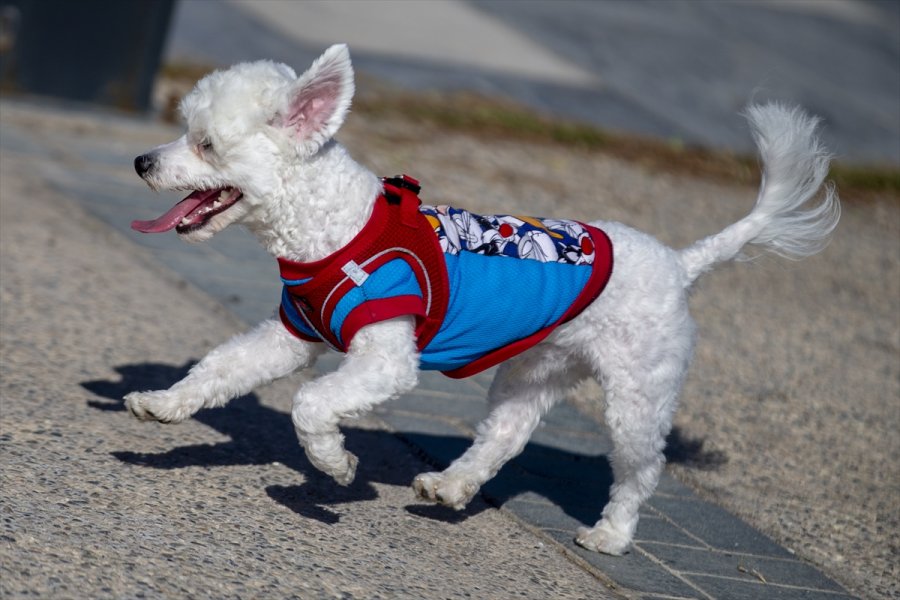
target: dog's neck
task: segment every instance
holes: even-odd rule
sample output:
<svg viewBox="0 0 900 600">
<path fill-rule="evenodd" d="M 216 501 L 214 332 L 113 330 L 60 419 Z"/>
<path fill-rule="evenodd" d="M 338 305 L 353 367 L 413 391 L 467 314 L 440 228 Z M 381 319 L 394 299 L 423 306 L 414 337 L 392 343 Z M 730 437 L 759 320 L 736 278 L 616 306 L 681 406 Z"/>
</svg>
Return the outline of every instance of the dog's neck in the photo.
<svg viewBox="0 0 900 600">
<path fill-rule="evenodd" d="M 345 149 L 336 142 L 330 141 L 314 157 L 286 170 L 280 197 L 255 211 L 245 222 L 271 255 L 298 262 L 309 262 L 324 258 L 348 244 L 366 224 L 372 212 L 375 200 L 382 190 L 381 181 L 375 174 L 353 160 Z"/>
</svg>

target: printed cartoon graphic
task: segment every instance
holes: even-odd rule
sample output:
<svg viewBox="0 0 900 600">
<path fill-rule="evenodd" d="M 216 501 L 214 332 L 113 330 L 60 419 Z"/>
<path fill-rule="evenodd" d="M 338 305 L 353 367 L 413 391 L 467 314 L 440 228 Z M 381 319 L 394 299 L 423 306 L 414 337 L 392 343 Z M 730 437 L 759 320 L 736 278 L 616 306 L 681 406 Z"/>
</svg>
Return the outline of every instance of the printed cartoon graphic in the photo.
<svg viewBox="0 0 900 600">
<path fill-rule="evenodd" d="M 445 253 L 457 254 L 461 251 L 534 260 L 541 262 L 556 262 L 579 265 L 593 265 L 594 255 L 594 246 L 590 236 L 583 226 L 576 221 L 505 215 L 478 215 L 465 210 L 442 206 L 420 206 L 420 211 L 424 214 L 433 228 Z"/>
<path fill-rule="evenodd" d="M 552 238 L 548 234 L 543 231 L 537 230 L 532 230 L 527 232 L 522 236 L 519 246 L 519 256 L 523 258 L 527 258 L 543 262 L 559 262 L 559 254 Z"/>
</svg>

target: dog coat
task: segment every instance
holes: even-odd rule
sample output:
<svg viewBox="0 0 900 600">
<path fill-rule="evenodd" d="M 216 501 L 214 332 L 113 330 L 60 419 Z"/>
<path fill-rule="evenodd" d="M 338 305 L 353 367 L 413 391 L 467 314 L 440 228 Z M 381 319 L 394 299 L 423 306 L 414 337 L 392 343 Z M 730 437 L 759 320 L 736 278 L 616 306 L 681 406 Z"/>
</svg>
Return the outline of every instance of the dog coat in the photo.
<svg viewBox="0 0 900 600">
<path fill-rule="evenodd" d="M 604 231 L 581 222 L 505 215 L 484 216 L 448 206 L 422 206 L 418 197 L 418 182 L 405 176 L 384 180 L 384 193 L 377 198 L 370 220 L 348 245 L 320 261 L 303 263 L 278 258 L 283 287 L 279 313 L 284 326 L 295 335 L 308 341 L 322 341 L 338 351 L 346 352 L 357 330 L 369 324 L 405 315 L 415 316 L 417 341 L 422 369 L 439 370 L 451 377 L 467 377 L 495 365 L 539 343 L 558 326 L 574 318 L 602 292 L 613 270 L 612 244 Z"/>
</svg>

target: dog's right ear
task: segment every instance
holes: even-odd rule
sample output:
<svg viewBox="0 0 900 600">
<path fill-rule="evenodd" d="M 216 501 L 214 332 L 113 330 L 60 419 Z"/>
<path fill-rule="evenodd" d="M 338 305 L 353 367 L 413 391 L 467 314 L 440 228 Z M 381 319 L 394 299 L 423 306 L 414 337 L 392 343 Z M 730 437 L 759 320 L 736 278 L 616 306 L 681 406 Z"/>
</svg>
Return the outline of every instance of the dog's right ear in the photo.
<svg viewBox="0 0 900 600">
<path fill-rule="evenodd" d="M 336 134 L 343 122 L 349 109 L 354 92 L 353 71 L 348 48 L 344 43 L 330 46 L 293 85 L 289 94 L 288 105 L 278 121 L 281 126 L 291 129 L 296 139 L 310 155 Z"/>
</svg>

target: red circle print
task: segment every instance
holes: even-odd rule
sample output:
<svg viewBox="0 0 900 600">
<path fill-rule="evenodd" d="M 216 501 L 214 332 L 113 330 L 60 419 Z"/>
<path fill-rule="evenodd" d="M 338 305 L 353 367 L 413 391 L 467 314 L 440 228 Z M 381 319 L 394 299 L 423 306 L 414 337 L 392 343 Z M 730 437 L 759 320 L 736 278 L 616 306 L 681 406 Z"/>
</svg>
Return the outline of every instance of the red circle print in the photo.
<svg viewBox="0 0 900 600">
<path fill-rule="evenodd" d="M 591 238 L 586 235 L 581 239 L 581 249 L 584 255 L 591 255 L 594 251 L 594 247 Z"/>
</svg>

